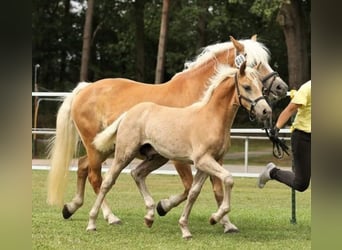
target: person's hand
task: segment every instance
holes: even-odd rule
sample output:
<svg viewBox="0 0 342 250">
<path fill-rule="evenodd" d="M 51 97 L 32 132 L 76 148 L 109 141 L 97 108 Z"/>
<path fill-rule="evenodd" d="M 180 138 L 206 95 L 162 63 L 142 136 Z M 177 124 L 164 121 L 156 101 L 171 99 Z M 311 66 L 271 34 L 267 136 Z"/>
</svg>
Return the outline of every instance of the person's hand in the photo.
<svg viewBox="0 0 342 250">
<path fill-rule="evenodd" d="M 278 138 L 279 133 L 280 129 L 275 126 L 272 128 L 271 128 L 269 132 L 270 136 L 270 138 L 271 136 L 273 140 L 274 139 Z"/>
</svg>

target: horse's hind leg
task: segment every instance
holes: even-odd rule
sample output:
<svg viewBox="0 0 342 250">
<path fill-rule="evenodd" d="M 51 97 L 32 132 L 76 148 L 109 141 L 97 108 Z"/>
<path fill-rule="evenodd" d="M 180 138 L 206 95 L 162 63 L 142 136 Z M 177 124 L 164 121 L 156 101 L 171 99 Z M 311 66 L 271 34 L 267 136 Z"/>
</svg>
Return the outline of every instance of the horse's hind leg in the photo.
<svg viewBox="0 0 342 250">
<path fill-rule="evenodd" d="M 78 162 L 77 179 L 77 188 L 76 193 L 74 197 L 70 202 L 65 204 L 62 212 L 65 219 L 70 217 L 83 205 L 84 199 L 85 189 L 85 185 L 87 177 L 93 188 L 96 194 L 98 193 L 100 186 L 102 182 L 102 177 L 101 172 L 102 162 L 108 157 L 109 153 L 105 155 L 102 155 L 93 150 L 88 150 L 90 158 L 86 155 L 80 158 Z M 103 216 L 107 220 L 109 224 L 119 224 L 121 223 L 120 219 L 113 214 L 109 206 L 105 200 L 102 205 Z"/>
<path fill-rule="evenodd" d="M 172 208 L 176 207 L 182 202 L 186 200 L 190 189 L 193 182 L 193 177 L 190 165 L 178 162 L 174 162 L 175 167 L 183 183 L 184 188 L 184 192 L 181 194 L 176 195 L 172 195 L 167 199 L 163 199 L 159 201 L 157 207 L 157 211 L 160 216 L 163 216 L 167 214 Z"/>
<path fill-rule="evenodd" d="M 146 185 L 145 179 L 149 173 L 163 165 L 169 160 L 157 154 L 152 157 L 143 161 L 143 162 L 139 164 L 136 168 L 131 171 L 131 174 L 136 183 L 137 186 L 144 200 L 147 212 L 144 218 L 144 219 L 146 226 L 151 227 L 154 221 L 154 215 L 155 203 Z"/>
<path fill-rule="evenodd" d="M 75 195 L 73 199 L 69 202 L 64 205 L 62 212 L 64 218 L 67 219 L 73 215 L 83 204 L 84 200 L 84 195 L 86 179 L 88 175 L 88 159 L 86 155 L 78 159 L 77 181 L 77 190 Z"/>
<path fill-rule="evenodd" d="M 223 187 L 222 181 L 218 178 L 214 176 L 210 176 L 210 182 L 211 180 L 213 190 L 218 207 L 222 204 L 223 196 L 224 196 Z M 224 229 L 224 233 L 232 233 L 237 232 L 239 231 L 237 227 L 232 223 L 231 223 L 229 219 L 228 214 L 224 215 L 220 222 L 223 225 Z"/>
</svg>

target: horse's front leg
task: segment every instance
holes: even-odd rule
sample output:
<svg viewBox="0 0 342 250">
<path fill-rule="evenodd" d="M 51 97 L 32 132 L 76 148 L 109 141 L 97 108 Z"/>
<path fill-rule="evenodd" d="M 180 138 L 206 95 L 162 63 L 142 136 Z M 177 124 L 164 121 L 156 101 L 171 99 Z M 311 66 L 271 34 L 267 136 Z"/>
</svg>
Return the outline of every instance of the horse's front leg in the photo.
<svg viewBox="0 0 342 250">
<path fill-rule="evenodd" d="M 154 221 L 154 215 L 155 203 L 146 185 L 145 179 L 149 173 L 163 165 L 169 160 L 159 155 L 154 155 L 152 158 L 144 160 L 143 162 L 139 164 L 136 168 L 131 171 L 131 174 L 136 183 L 141 195 L 144 199 L 145 205 L 147 212 L 144 218 L 145 223 L 147 227 L 151 227 Z"/>
<path fill-rule="evenodd" d="M 181 216 L 179 220 L 179 224 L 182 234 L 183 239 L 188 239 L 192 238 L 192 234 L 190 232 L 188 225 L 189 216 L 192 208 L 199 194 L 204 183 L 208 176 L 206 173 L 201 171 L 202 170 L 197 170 L 193 183 L 188 195 L 184 209 Z"/>
<path fill-rule="evenodd" d="M 175 167 L 183 183 L 184 188 L 184 192 L 181 194 L 176 195 L 172 195 L 167 199 L 163 199 L 159 201 L 157 207 L 157 211 L 160 216 L 163 216 L 167 214 L 172 208 L 176 207 L 182 202 L 186 200 L 188 194 L 190 189 L 193 182 L 193 177 L 190 165 L 179 162 L 174 162 Z"/>
<path fill-rule="evenodd" d="M 222 203 L 224 194 L 223 189 L 223 185 L 221 179 L 218 179 L 220 178 L 214 176 L 210 176 L 210 179 L 215 197 L 218 206 L 219 208 Z M 227 215 L 226 213 L 220 221 L 224 228 L 224 233 L 232 233 L 239 232 L 239 230 L 229 219 L 228 213 Z"/>
</svg>

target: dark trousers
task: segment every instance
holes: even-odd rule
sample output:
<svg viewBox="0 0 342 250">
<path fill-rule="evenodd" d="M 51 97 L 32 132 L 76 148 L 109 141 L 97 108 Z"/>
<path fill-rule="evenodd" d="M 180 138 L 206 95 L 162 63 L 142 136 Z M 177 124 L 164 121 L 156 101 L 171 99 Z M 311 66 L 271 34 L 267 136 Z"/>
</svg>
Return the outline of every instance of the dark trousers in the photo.
<svg viewBox="0 0 342 250">
<path fill-rule="evenodd" d="M 271 171 L 270 174 L 271 178 L 283 183 L 301 192 L 305 191 L 308 187 L 310 183 L 311 173 L 311 133 L 307 133 L 299 130 L 293 130 L 291 137 L 291 143 L 293 159 L 293 171 L 287 171 L 276 168 Z"/>
</svg>

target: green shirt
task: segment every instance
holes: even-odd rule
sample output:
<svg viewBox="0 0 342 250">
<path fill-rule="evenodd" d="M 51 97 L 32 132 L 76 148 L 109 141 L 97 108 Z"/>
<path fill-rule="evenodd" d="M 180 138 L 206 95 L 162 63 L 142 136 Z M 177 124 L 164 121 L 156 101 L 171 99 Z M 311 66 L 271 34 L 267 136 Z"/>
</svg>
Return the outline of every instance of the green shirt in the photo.
<svg viewBox="0 0 342 250">
<path fill-rule="evenodd" d="M 301 130 L 308 133 L 311 133 L 311 80 L 302 85 L 296 93 L 291 101 L 291 103 L 297 104 L 301 104 L 301 105 L 298 109 L 296 116 L 291 127 L 292 131 L 295 129 Z"/>
</svg>

